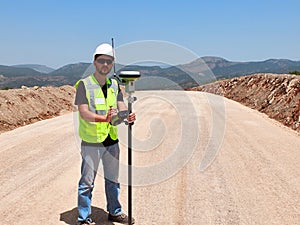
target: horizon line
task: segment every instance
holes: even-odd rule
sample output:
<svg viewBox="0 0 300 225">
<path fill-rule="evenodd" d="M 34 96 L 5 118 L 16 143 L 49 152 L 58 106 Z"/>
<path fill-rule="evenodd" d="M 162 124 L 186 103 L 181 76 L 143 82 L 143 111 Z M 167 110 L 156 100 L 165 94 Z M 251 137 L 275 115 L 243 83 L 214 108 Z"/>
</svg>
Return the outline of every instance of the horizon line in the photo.
<svg viewBox="0 0 300 225">
<path fill-rule="evenodd" d="M 184 63 L 187 64 L 191 63 L 199 59 L 208 58 L 217 58 L 222 59 L 229 62 L 241 63 L 254 62 L 263 62 L 271 60 L 286 60 L 296 62 L 300 62 L 300 58 L 299 60 L 295 60 L 287 58 L 269 58 L 261 60 L 230 60 L 226 58 L 218 56 L 202 56 L 188 63 Z M 67 63 L 62 66 L 55 67 L 49 66 L 43 63 L 44 64 L 34 63 L 28 63 L 12 64 L 8 65 L 2 64 L 0 64 L 0 66 L 7 66 L 11 67 L 22 66 L 44 66 L 49 68 L 50 69 L 56 70 L 68 65 L 71 65 L 83 63 L 91 64 L 93 62 L 79 61 L 77 62 L 73 62 Z M 154 64 L 148 67 L 154 66 L 165 65 L 167 65 L 166 64 L 158 62 L 159 63 Z M 141 64 L 135 64 L 134 65 L 138 66 Z M 177 64 L 180 65 L 184 65 L 182 64 Z M 143 66 L 147 66 L 145 65 L 140 65 Z M 147 64 L 148 62 L 144 63 Z M 115 63 L 118 64 L 118 62 Z"/>
</svg>

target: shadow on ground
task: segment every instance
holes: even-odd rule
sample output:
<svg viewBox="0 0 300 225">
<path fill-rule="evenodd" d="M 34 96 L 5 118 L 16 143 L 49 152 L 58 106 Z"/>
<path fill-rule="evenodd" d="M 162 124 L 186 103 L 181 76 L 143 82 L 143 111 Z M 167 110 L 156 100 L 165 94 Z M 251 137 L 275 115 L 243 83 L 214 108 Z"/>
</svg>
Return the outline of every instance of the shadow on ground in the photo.
<svg viewBox="0 0 300 225">
<path fill-rule="evenodd" d="M 92 207 L 92 213 L 91 217 L 94 222 L 96 222 L 96 225 L 113 225 L 115 224 L 107 220 L 108 216 L 108 213 L 103 210 L 103 209 L 95 207 Z M 71 210 L 64 212 L 60 214 L 60 221 L 62 221 L 70 225 L 76 225 L 78 216 L 78 211 L 77 207 Z"/>
</svg>

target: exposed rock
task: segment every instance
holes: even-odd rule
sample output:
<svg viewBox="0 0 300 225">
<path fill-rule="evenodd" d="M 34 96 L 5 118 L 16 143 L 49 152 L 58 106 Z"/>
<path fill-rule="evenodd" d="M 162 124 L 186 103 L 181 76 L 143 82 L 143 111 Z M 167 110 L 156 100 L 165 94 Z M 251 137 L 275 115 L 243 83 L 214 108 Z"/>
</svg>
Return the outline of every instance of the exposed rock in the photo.
<svg viewBox="0 0 300 225">
<path fill-rule="evenodd" d="M 255 74 L 246 76 L 224 80 L 213 83 L 189 89 L 195 91 L 203 91 L 221 95 L 225 97 L 239 102 L 243 104 L 266 114 L 271 118 L 276 120 L 295 130 L 300 131 L 300 76 L 285 74 Z"/>
<path fill-rule="evenodd" d="M 0 75 L 0 81 L 3 80 L 5 80 L 5 76 L 4 75 Z"/>
</svg>

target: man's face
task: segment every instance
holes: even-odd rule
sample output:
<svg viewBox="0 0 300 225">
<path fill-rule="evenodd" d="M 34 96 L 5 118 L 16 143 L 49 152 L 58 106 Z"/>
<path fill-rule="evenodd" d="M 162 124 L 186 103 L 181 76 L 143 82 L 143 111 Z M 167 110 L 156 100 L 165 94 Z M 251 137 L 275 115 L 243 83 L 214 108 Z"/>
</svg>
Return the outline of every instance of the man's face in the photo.
<svg viewBox="0 0 300 225">
<path fill-rule="evenodd" d="M 111 56 L 103 55 L 99 55 L 94 62 L 95 67 L 97 72 L 102 75 L 106 75 L 111 71 L 113 63 L 113 58 Z"/>
</svg>

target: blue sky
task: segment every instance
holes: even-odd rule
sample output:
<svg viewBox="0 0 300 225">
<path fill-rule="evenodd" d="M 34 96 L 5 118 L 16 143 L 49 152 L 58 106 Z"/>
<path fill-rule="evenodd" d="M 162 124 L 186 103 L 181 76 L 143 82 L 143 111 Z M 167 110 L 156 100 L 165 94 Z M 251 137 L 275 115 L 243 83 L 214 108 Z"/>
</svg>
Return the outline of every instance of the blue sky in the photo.
<svg viewBox="0 0 300 225">
<path fill-rule="evenodd" d="M 189 0 L 173 1 L 160 0 L 146 1 L 117 0 L 113 1 L 94 0 L 86 1 L 50 0 L 0 0 L 0 65 L 29 64 L 41 64 L 56 68 L 70 63 L 85 62 L 91 62 L 91 56 L 95 48 L 99 43 L 108 42 L 114 37 L 116 47 L 130 42 L 148 40 L 159 40 L 171 42 L 189 49 L 200 56 L 218 56 L 233 61 L 259 61 L 271 58 L 284 58 L 294 60 L 300 60 L 300 1 L 294 0 L 219 0 L 193 1 Z"/>
</svg>

